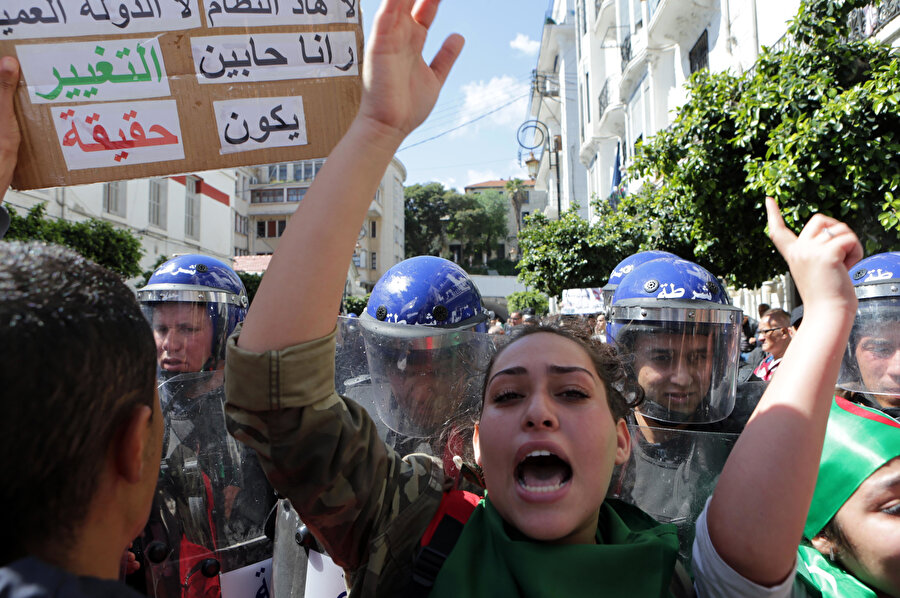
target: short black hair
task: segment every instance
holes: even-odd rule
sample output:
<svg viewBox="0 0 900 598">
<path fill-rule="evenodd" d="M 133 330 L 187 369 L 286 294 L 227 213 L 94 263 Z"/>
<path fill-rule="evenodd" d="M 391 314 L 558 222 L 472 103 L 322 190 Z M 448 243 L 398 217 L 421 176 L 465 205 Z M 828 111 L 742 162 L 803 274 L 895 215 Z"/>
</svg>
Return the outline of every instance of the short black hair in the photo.
<svg viewBox="0 0 900 598">
<path fill-rule="evenodd" d="M 33 243 L 0 243 L 0 386 L 3 390 L 3 416 L 0 420 L 0 500 L 3 506 L 0 524 L 5 539 L 0 544 L 0 566 L 51 545 L 61 552 L 66 550 L 87 512 L 110 445 L 121 425 L 139 405 L 151 406 L 155 396 L 155 347 L 152 334 L 133 294 L 120 276 L 63 247 Z"/>
</svg>

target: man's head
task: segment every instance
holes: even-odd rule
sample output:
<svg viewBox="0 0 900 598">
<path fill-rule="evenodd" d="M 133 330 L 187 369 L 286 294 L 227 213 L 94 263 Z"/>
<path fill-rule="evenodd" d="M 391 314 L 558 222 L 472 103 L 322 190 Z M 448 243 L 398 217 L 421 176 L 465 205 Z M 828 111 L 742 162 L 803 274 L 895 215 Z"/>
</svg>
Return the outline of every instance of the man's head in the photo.
<svg viewBox="0 0 900 598">
<path fill-rule="evenodd" d="M 509 317 L 508 322 L 510 326 L 515 326 L 519 325 L 523 323 L 523 315 L 521 311 L 513 311 Z"/>
<path fill-rule="evenodd" d="M 900 408 L 900 289 L 900 252 L 889 252 L 874 255 L 864 259 L 850 269 L 850 275 L 859 301 L 857 313 L 838 380 L 838 386 L 847 390 L 869 395 L 880 408 L 896 410 Z"/>
<path fill-rule="evenodd" d="M 493 344 L 486 332 L 487 314 L 483 307 L 480 292 L 464 270 L 455 263 L 434 256 L 419 256 L 405 260 L 389 269 L 376 283 L 360 321 L 366 346 L 366 352 L 379 415 L 388 427 L 407 436 L 430 436 L 467 401 L 477 400 L 477 391 L 470 393 L 482 372 L 481 365 L 484 355 L 492 350 Z"/>
<path fill-rule="evenodd" d="M 718 421 L 728 416 L 734 404 L 737 367 L 739 362 L 740 310 L 730 305 L 724 290 L 713 275 L 696 264 L 677 258 L 660 258 L 640 265 L 622 279 L 616 290 L 607 328 L 607 337 L 631 366 L 635 378 L 645 392 L 645 401 L 636 409 L 644 416 L 658 421 L 674 423 Z"/>
<path fill-rule="evenodd" d="M 758 314 L 759 318 L 762 318 L 765 314 L 767 312 L 771 309 L 769 304 L 765 303 L 761 303 L 758 307 Z"/>
<path fill-rule="evenodd" d="M 767 353 L 771 354 L 775 359 L 780 359 L 784 354 L 790 342 L 792 337 L 790 329 L 791 323 L 790 314 L 779 308 L 768 309 L 762 316 L 758 328 L 758 335 L 762 343 L 762 350 Z"/>
<path fill-rule="evenodd" d="M 157 349 L 157 361 L 160 373 L 165 377 L 175 374 L 216 370 L 224 367 L 225 344 L 228 337 L 245 315 L 248 303 L 247 294 L 239 277 L 229 266 L 216 259 L 201 255 L 183 255 L 167 261 L 154 272 L 146 286 L 139 290 L 138 296 L 146 316 L 152 327 Z"/>
<path fill-rule="evenodd" d="M 0 385 L 6 398 L 0 422 L 0 501 L 3 505 L 0 564 L 30 553 L 60 564 L 76 542 L 95 531 L 86 529 L 98 499 L 113 497 L 121 502 L 106 521 L 109 542 L 123 541 L 119 551 L 140 531 L 147 516 L 158 473 L 163 426 L 155 389 L 155 350 L 151 332 L 133 296 L 119 276 L 62 247 L 4 242 L 0 247 L 0 329 L 3 333 Z"/>
</svg>

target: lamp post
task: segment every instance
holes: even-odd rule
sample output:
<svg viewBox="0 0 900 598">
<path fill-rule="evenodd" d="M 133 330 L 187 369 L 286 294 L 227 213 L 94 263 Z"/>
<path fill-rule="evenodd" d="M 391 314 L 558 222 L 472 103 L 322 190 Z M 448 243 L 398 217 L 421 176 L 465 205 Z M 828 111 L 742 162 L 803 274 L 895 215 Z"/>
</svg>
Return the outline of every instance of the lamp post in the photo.
<svg viewBox="0 0 900 598">
<path fill-rule="evenodd" d="M 549 151 L 549 166 L 555 168 L 557 204 L 557 218 L 561 219 L 561 198 L 558 156 L 559 152 L 555 142 L 551 142 L 549 130 L 545 123 L 536 119 L 525 121 L 517 130 L 517 141 L 520 147 L 530 152 L 529 158 L 524 162 L 532 180 L 536 179 L 540 165 L 540 159 L 534 156 L 534 150 L 540 148 L 542 157 L 544 151 Z M 526 141 L 533 130 L 530 142 Z"/>
</svg>

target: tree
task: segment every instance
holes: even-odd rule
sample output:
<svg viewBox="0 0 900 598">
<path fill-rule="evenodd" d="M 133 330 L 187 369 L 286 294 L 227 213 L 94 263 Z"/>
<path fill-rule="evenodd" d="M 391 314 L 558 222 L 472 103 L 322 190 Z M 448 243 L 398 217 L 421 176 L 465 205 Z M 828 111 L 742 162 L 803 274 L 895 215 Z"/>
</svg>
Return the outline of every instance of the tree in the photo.
<svg viewBox="0 0 900 598">
<path fill-rule="evenodd" d="M 241 280 L 247 292 L 248 298 L 248 302 L 251 304 L 259 287 L 263 274 L 256 274 L 245 272 L 235 272 Z"/>
<path fill-rule="evenodd" d="M 359 316 L 365 311 L 371 292 L 362 297 L 351 295 L 346 296 L 343 301 L 343 309 L 346 314 L 353 313 Z"/>
<path fill-rule="evenodd" d="M 118 229 L 106 222 L 92 218 L 86 221 L 76 223 L 46 218 L 44 204 L 39 204 L 30 209 L 26 217 L 19 216 L 14 209 L 8 208 L 10 215 L 10 227 L 5 239 L 25 241 L 34 240 L 63 245 L 71 248 L 84 257 L 121 274 L 127 279 L 141 275 L 140 261 L 143 251 L 140 239 L 128 230 Z"/>
<path fill-rule="evenodd" d="M 630 172 L 631 176 L 646 176 L 659 182 L 623 199 L 619 207 L 638 216 L 668 220 L 661 245 L 651 235 L 640 242 L 640 249 L 690 248 L 686 256 L 732 280 L 755 286 L 785 267 L 764 235 L 763 197 L 770 194 L 778 200 L 788 224 L 798 231 L 813 213 L 820 212 L 845 220 L 860 236 L 868 253 L 897 248 L 900 225 L 900 64 L 896 50 L 878 43 L 848 39 L 850 10 L 868 4 L 868 0 L 803 0 L 798 14 L 789 27 L 785 45 L 764 51 L 754 69 L 740 76 L 702 71 L 690 80 L 688 102 L 680 108 L 671 128 L 644 142 Z"/>
<path fill-rule="evenodd" d="M 484 193 L 461 195 L 448 193 L 447 202 L 449 217 L 446 223 L 446 233 L 448 238 L 458 241 L 461 246 L 460 261 L 468 263 L 486 263 L 492 250 L 496 249 L 497 240 L 507 235 L 506 214 L 506 200 L 497 190 Z"/>
<path fill-rule="evenodd" d="M 520 281 L 552 297 L 561 297 L 563 289 L 589 287 L 602 285 L 615 265 L 628 254 L 629 246 L 619 247 L 613 237 L 603 238 L 600 231 L 578 215 L 578 206 L 574 205 L 557 220 L 550 220 L 540 211 L 528 216 L 525 227 L 520 231 L 518 241 L 522 257 L 518 263 Z"/>
<path fill-rule="evenodd" d="M 154 272 L 158 268 L 167 261 L 168 261 L 168 257 L 164 255 L 159 255 L 157 259 L 151 267 L 141 273 L 141 280 L 137 282 L 136 287 L 139 289 L 147 285 Z"/>
<path fill-rule="evenodd" d="M 548 312 L 549 304 L 547 296 L 537 291 L 520 291 L 507 296 L 507 306 L 510 313 L 514 311 L 521 311 L 529 307 L 534 309 L 536 315 L 543 315 Z"/>
<path fill-rule="evenodd" d="M 448 215 L 447 195 L 459 195 L 454 191 L 445 189 L 442 184 L 435 182 L 423 185 L 417 184 L 406 187 L 404 191 L 405 203 L 405 257 L 412 257 L 420 255 L 439 255 L 443 244 L 443 233 L 444 221 Z"/>
<path fill-rule="evenodd" d="M 515 230 L 517 237 L 521 229 L 522 224 L 521 219 L 521 208 L 525 199 L 527 191 L 523 180 L 516 178 L 506 181 L 505 188 L 510 201 L 513 205 L 515 220 Z"/>
</svg>

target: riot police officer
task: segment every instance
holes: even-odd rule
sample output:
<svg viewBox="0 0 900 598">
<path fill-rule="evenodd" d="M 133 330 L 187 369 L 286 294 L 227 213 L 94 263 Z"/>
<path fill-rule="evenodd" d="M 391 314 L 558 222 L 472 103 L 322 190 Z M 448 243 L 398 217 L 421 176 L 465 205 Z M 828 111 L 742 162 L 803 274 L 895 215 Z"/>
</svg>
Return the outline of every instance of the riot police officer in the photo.
<svg viewBox="0 0 900 598">
<path fill-rule="evenodd" d="M 249 300 L 241 280 L 230 267 L 216 259 L 200 255 L 182 255 L 166 262 L 153 273 L 146 286 L 138 291 L 138 299 L 151 326 L 156 344 L 160 392 L 166 429 L 160 476 L 154 508 L 143 538 L 148 590 L 157 596 L 212 597 L 221 595 L 221 574 L 271 558 L 271 544 L 262 531 L 274 497 L 255 455 L 228 435 L 225 425 L 223 376 L 226 339 L 245 316 Z"/>
</svg>

